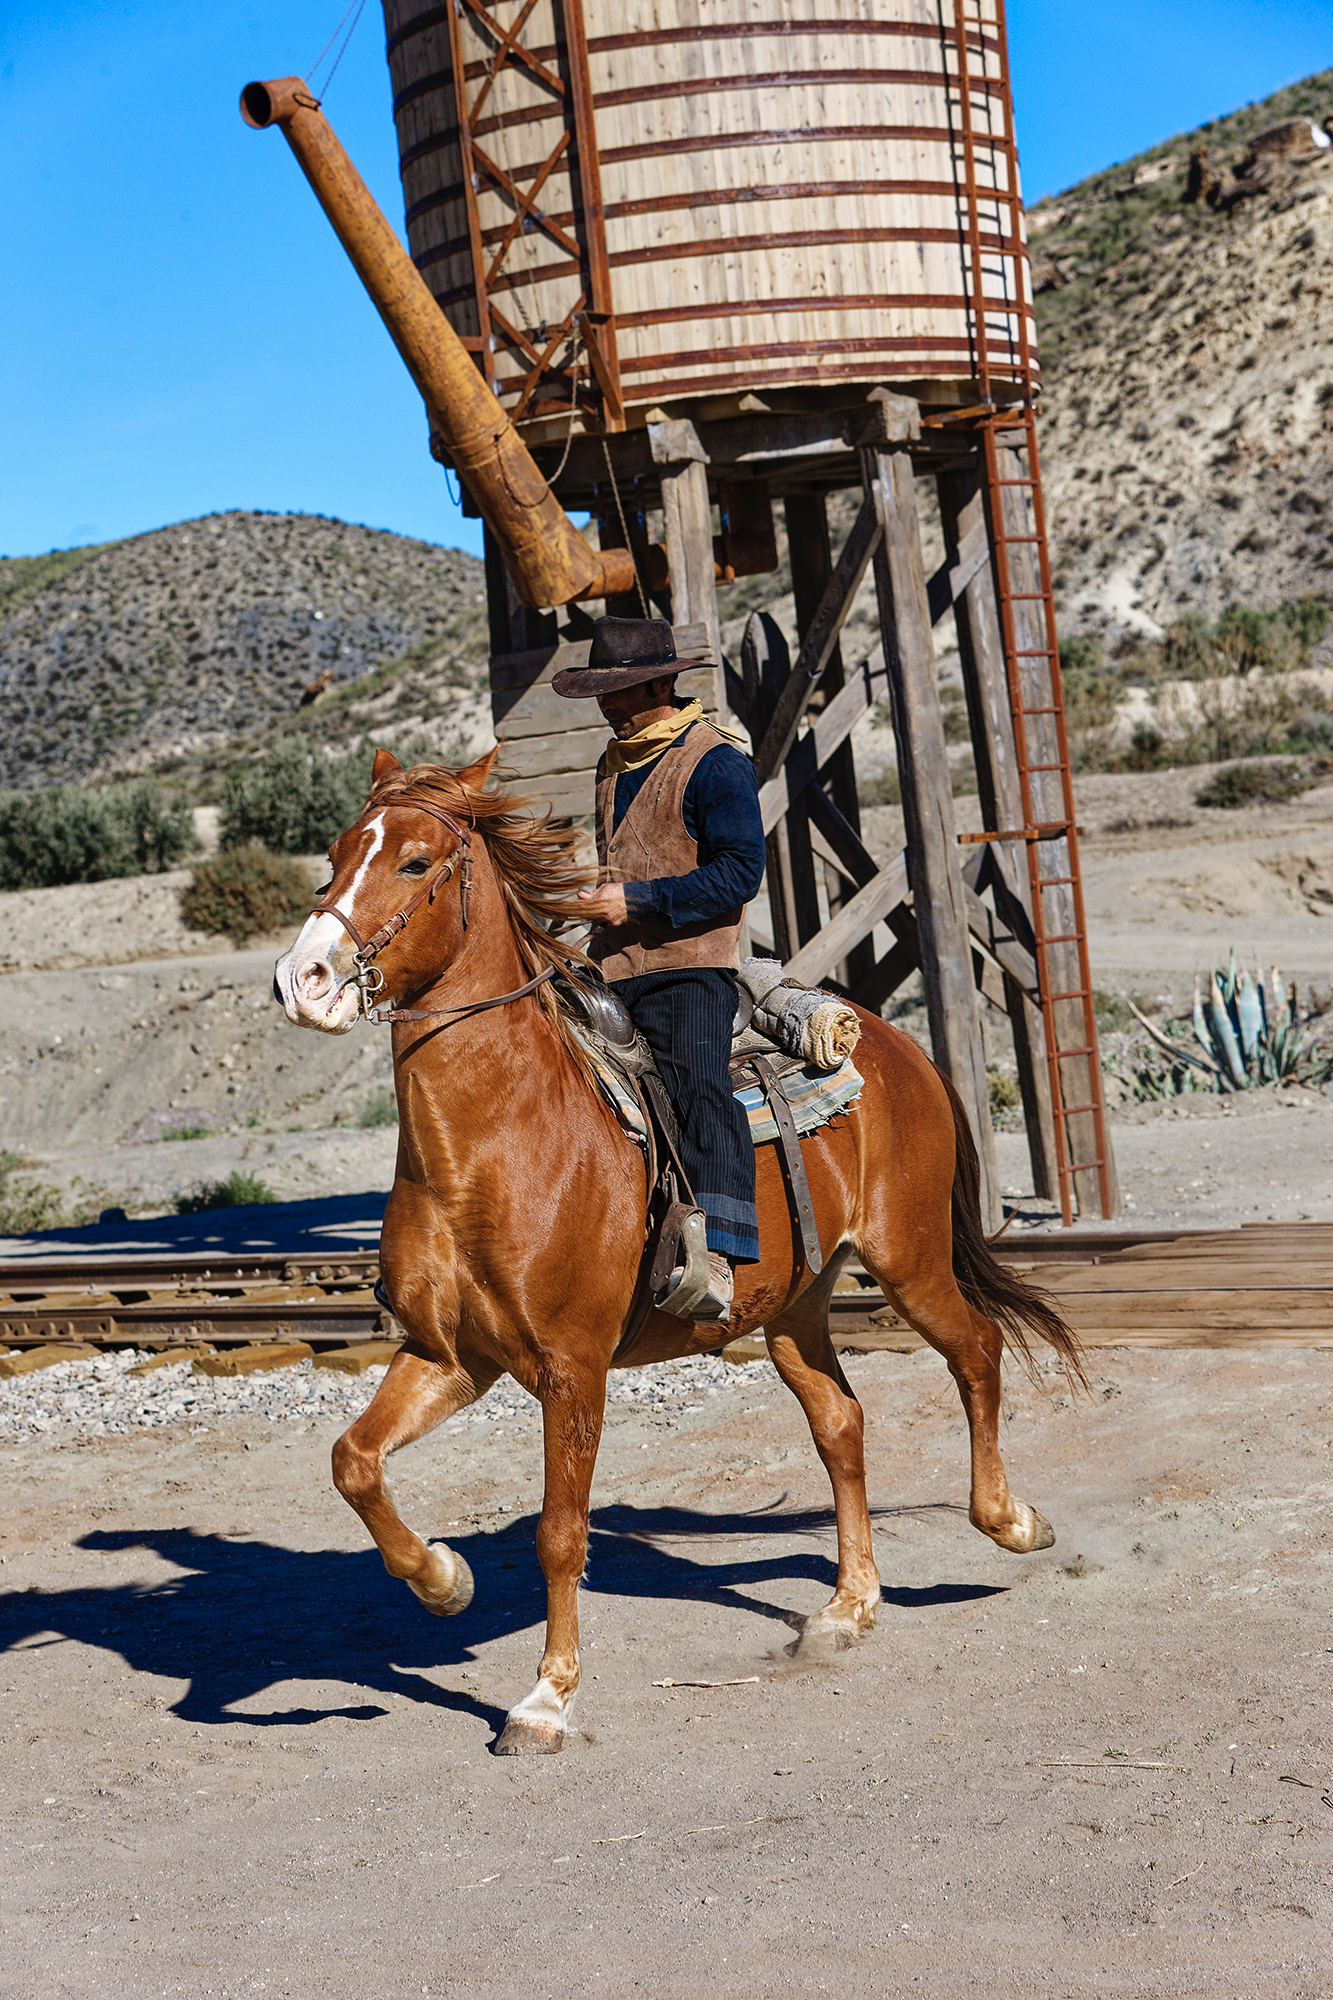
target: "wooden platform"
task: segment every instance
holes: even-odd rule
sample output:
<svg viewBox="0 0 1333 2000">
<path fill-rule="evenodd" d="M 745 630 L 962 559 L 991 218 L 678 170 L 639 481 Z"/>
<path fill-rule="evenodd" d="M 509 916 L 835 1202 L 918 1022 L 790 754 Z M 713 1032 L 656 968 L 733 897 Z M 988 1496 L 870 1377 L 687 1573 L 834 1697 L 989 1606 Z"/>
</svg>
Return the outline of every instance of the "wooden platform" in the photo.
<svg viewBox="0 0 1333 2000">
<path fill-rule="evenodd" d="M 1237 1230 L 1150 1238 L 1070 1233 L 996 1245 L 1007 1264 L 1050 1291 L 1082 1342 L 1088 1346 L 1207 1347 L 1282 1345 L 1333 1349 L 1333 1223 L 1252 1224 Z M 836 1294 L 832 1314 L 836 1345 L 843 1351 L 908 1350 L 925 1344 L 886 1307 L 877 1289 Z"/>
</svg>

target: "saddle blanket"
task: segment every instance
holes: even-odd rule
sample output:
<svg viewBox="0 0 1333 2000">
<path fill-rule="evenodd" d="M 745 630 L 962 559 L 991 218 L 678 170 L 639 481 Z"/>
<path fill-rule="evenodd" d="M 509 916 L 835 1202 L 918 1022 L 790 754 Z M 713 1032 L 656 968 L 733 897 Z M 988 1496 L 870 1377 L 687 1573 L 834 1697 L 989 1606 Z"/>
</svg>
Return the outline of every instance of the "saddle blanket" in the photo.
<svg viewBox="0 0 1333 2000">
<path fill-rule="evenodd" d="M 782 1087 L 789 1101 L 798 1134 L 804 1138 L 856 1104 L 863 1087 L 863 1079 L 849 1058 L 831 1073 L 807 1064 L 782 1076 Z M 637 1102 L 612 1070 L 598 1061 L 594 1050 L 588 1050 L 603 1091 L 627 1132 L 641 1143 L 647 1140 L 643 1116 Z M 757 1146 L 779 1139 L 778 1129 L 761 1088 L 753 1083 L 737 1088 L 735 1094 L 747 1111 L 752 1143 Z"/>
</svg>

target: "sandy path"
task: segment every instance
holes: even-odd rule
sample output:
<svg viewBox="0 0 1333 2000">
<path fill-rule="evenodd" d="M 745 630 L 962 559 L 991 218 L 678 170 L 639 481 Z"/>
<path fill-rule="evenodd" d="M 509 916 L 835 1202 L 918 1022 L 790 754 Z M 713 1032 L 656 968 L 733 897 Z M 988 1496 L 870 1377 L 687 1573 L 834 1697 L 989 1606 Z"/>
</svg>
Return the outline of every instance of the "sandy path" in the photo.
<svg viewBox="0 0 1333 2000">
<path fill-rule="evenodd" d="M 0 1451 L 10 1502 L 3 1546 L 6 1734 L 3 1921 L 8 1980 L 21 1992 L 342 1996 L 841 1993 L 1205 1995 L 1313 2000 L 1333 1989 L 1327 1507 L 1333 1488 L 1333 1355 L 1098 1354 L 1089 1402 L 1010 1385 L 1005 1446 L 1014 1482 L 1056 1520 L 1058 1548 L 1020 1562 L 968 1529 L 961 1415 L 940 1362 L 928 1354 L 851 1362 L 871 1427 L 871 1490 L 886 1597 L 877 1634 L 825 1666 L 787 1660 L 793 1619 L 821 1603 L 833 1576 L 827 1488 L 795 1405 L 764 1370 L 683 1413 L 611 1409 L 594 1500 L 579 1727 L 562 1758 L 495 1761 L 488 1753 L 505 1707 L 529 1685 L 539 1644 L 540 1583 L 531 1544 L 541 1460 L 534 1419 L 450 1428 L 402 1461 L 397 1490 L 408 1516 L 461 1546 L 478 1576 L 477 1600 L 459 1621 L 435 1623 L 390 1580 L 328 1482 L 324 1431 L 247 1419 L 216 1430 Z M 748 1686 L 664 1690 L 653 1681 L 753 1677 Z"/>
</svg>

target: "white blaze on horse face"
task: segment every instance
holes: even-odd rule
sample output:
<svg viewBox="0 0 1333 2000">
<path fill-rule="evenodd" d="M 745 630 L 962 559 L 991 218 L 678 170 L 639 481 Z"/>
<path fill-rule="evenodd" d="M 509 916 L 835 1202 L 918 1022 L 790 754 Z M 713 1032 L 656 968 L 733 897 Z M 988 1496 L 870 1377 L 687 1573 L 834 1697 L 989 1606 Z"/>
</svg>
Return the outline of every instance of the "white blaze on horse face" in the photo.
<svg viewBox="0 0 1333 2000">
<path fill-rule="evenodd" d="M 360 991 L 351 980 L 356 949 L 352 938 L 336 917 L 327 912 L 309 916 L 291 949 L 278 960 L 275 969 L 275 988 L 292 1023 L 334 1035 L 349 1032 L 360 1014 Z M 380 813 L 367 823 L 368 843 L 351 883 L 330 905 L 355 923 L 355 902 L 370 866 L 384 843 L 384 814 Z"/>
</svg>

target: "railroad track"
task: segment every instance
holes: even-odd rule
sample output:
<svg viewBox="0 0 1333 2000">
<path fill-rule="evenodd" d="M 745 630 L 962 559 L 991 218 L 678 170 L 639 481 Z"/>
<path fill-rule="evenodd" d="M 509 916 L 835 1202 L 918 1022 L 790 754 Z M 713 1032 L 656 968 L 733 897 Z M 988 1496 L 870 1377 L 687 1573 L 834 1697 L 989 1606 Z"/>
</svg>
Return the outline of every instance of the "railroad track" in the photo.
<svg viewBox="0 0 1333 2000">
<path fill-rule="evenodd" d="M 0 1345 L 13 1350 L 57 1343 L 154 1350 L 197 1343 L 221 1350 L 271 1342 L 305 1341 L 316 1351 L 399 1335 L 399 1328 L 373 1293 L 380 1269 L 374 1253 L 227 1256 L 210 1253 L 176 1257 L 161 1254 L 0 1261 Z"/>
<path fill-rule="evenodd" d="M 403 1332 L 373 1292 L 380 1271 L 375 1253 L 356 1252 L 324 1257 L 314 1254 L 159 1254 L 0 1261 L 0 1349 L 60 1348 L 165 1350 L 196 1345 L 219 1351 L 301 1341 L 316 1353 L 401 1338 Z M 1333 1345 L 1333 1224 L 1257 1224 L 1225 1232 L 1063 1232 L 996 1242 L 997 1254 L 1055 1292 L 1061 1310 L 1088 1345 L 1219 1346 L 1262 1344 Z M 834 1343 L 841 1351 L 908 1350 L 923 1343 L 893 1312 L 881 1291 L 853 1268 L 830 1303 Z M 766 1351 L 755 1336 L 734 1344 L 735 1358 Z"/>
</svg>

